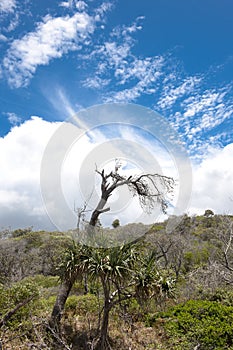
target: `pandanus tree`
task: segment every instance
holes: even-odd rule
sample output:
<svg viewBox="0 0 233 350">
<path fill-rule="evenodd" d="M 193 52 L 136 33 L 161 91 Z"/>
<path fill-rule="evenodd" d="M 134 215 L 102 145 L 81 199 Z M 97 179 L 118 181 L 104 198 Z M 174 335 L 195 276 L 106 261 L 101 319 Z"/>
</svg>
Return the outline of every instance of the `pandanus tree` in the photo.
<svg viewBox="0 0 233 350">
<path fill-rule="evenodd" d="M 109 317 L 111 310 L 116 306 L 123 306 L 125 301 L 136 298 L 139 302 L 143 300 L 148 302 L 149 299 L 154 298 L 158 299 L 172 292 L 174 280 L 169 277 L 162 276 L 159 272 L 155 257 L 157 256 L 153 252 L 148 255 L 148 251 L 146 245 L 142 241 L 138 241 L 120 246 L 108 248 L 91 249 L 91 253 L 86 262 L 86 267 L 89 273 L 90 278 L 100 280 L 102 287 L 104 300 L 103 305 L 101 321 L 96 349 L 101 350 L 110 349 L 108 333 Z"/>
<path fill-rule="evenodd" d="M 129 281 L 139 256 L 137 244 L 131 244 L 108 248 L 101 248 L 95 249 L 91 248 L 89 251 L 90 255 L 86 259 L 85 265 L 91 279 L 100 281 L 102 288 L 104 301 L 101 316 L 100 328 L 97 330 L 99 334 L 96 348 L 101 350 L 109 348 L 108 334 L 109 316 L 111 310 L 118 304 L 131 297 L 132 295 L 132 287 Z"/>
<path fill-rule="evenodd" d="M 52 312 L 50 319 L 50 326 L 58 332 L 60 331 L 60 323 L 64 309 L 66 301 L 68 297 L 74 283 L 77 279 L 83 275 L 83 267 L 81 263 L 84 252 L 84 247 L 80 246 L 73 241 L 70 246 L 65 252 L 61 263 L 58 269 L 58 273 L 60 277 L 61 283 L 59 290 Z"/>
<path fill-rule="evenodd" d="M 96 207 L 93 211 L 90 218 L 86 233 L 86 234 L 92 243 L 95 238 L 95 228 L 98 222 L 100 215 L 110 210 L 106 205 L 109 198 L 116 189 L 126 185 L 133 195 L 138 197 L 141 207 L 147 211 L 151 211 L 157 203 L 165 214 L 168 204 L 166 195 L 173 191 L 174 183 L 173 178 L 158 174 L 143 174 L 131 176 L 126 176 L 119 174 L 119 166 L 116 165 L 115 170 L 107 173 L 104 170 L 100 171 L 96 168 L 96 172 L 101 176 L 101 194 L 100 199 Z M 76 279 L 84 270 L 89 271 L 93 277 L 94 273 L 90 271 L 90 265 L 87 269 L 87 264 L 83 264 L 83 259 L 84 255 L 83 250 L 89 247 L 84 246 L 80 249 L 72 247 L 67 256 L 70 256 L 71 260 L 69 262 L 65 263 L 62 276 L 62 283 L 53 309 L 50 322 L 53 327 L 59 328 L 60 322 L 67 298 Z M 106 275 L 100 274 L 101 283 L 104 287 L 104 292 L 106 296 L 110 291 L 108 283 L 105 284 Z M 91 249 L 90 251 L 93 255 L 91 259 L 86 260 L 94 263 L 94 257 L 97 258 L 99 250 Z M 109 305 L 106 305 L 105 312 L 107 316 L 109 313 Z M 128 271 L 128 267 L 127 269 L 121 269 L 121 273 L 124 271 Z M 114 253 L 116 248 L 112 248 L 112 254 Z M 103 326 L 104 330 L 107 326 Z M 106 343 L 104 339 L 102 343 Z M 111 248 L 109 252 L 111 254 Z"/>
<path fill-rule="evenodd" d="M 174 280 L 161 274 L 158 268 L 155 252 L 149 252 L 146 242 L 138 241 L 119 246 L 104 248 L 98 248 L 90 247 L 74 243 L 71 251 L 68 250 L 62 265 L 61 272 L 63 271 L 63 278 L 69 279 L 80 276 L 86 272 L 91 280 L 100 283 L 103 296 L 103 302 L 100 314 L 100 320 L 96 330 L 96 337 L 93 346 L 94 349 L 103 350 L 110 349 L 108 332 L 110 312 L 116 306 L 123 306 L 125 301 L 136 298 L 141 306 L 153 297 L 157 302 L 161 297 L 169 295 L 173 288 Z"/>
</svg>

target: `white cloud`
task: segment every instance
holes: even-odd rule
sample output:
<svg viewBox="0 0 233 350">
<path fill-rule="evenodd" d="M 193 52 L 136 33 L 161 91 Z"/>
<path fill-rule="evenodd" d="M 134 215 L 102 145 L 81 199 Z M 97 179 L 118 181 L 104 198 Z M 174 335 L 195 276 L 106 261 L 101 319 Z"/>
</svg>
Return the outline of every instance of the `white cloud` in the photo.
<svg viewBox="0 0 233 350">
<path fill-rule="evenodd" d="M 151 83 L 157 78 L 158 72 L 162 62 L 162 57 L 156 57 L 140 59 L 133 55 L 132 51 L 135 41 L 132 36 L 137 31 L 141 30 L 142 28 L 139 22 L 145 17 L 139 17 L 129 26 L 119 26 L 114 28 L 110 34 L 110 38 L 89 53 L 91 54 L 84 57 L 88 60 L 92 60 L 95 63 L 96 67 L 95 71 L 91 78 L 88 78 L 82 82 L 84 86 L 95 89 L 100 89 L 110 84 L 115 80 L 117 85 L 123 85 L 134 80 L 134 86 L 118 93 L 118 91 L 112 91 L 104 101 L 129 101 L 135 99 L 144 89 L 146 85 Z M 149 85 L 148 87 L 147 92 L 149 92 Z"/>
<path fill-rule="evenodd" d="M 232 100 L 231 85 L 226 85 L 222 87 L 218 87 L 211 89 L 206 89 L 208 78 L 208 74 L 200 76 L 184 78 L 182 84 L 177 84 L 174 76 L 174 82 L 172 76 L 168 78 L 168 87 L 164 88 L 162 96 L 159 101 L 161 112 L 169 115 L 169 119 L 173 126 L 182 136 L 191 157 L 201 160 L 208 152 L 208 146 L 216 147 L 222 146 L 231 140 L 229 137 L 227 142 L 226 131 L 229 136 L 230 129 L 226 130 L 227 121 L 232 115 L 232 110 L 233 104 Z M 222 125 L 221 133 L 216 128 Z M 164 96 L 166 88 L 169 95 Z M 216 129 L 218 133 L 216 136 Z"/>
<path fill-rule="evenodd" d="M 73 0 L 68 0 L 70 1 L 64 1 L 59 4 L 59 6 L 67 8 L 72 7 Z"/>
<path fill-rule="evenodd" d="M 130 65 L 116 69 L 115 75 L 121 77 L 119 84 L 124 84 L 132 79 L 137 80 L 132 87 L 113 92 L 109 94 L 105 99 L 106 102 L 130 102 L 134 101 L 143 94 L 154 94 L 157 89 L 157 83 L 159 79 L 162 74 L 162 69 L 164 62 L 163 57 L 155 57 L 151 58 L 147 58 L 143 60 L 139 60 L 135 59 Z"/>
<path fill-rule="evenodd" d="M 113 8 L 113 3 L 109 2 L 103 2 L 96 10 L 95 20 L 98 21 L 102 18 L 103 18 L 104 15 Z"/>
<path fill-rule="evenodd" d="M 61 7 L 68 8 L 72 8 L 77 7 L 75 8 L 79 11 L 84 11 L 88 6 L 84 1 L 78 0 L 66 0 L 68 1 L 63 1 L 58 5 Z"/>
<path fill-rule="evenodd" d="M 85 11 L 88 5 L 83 1 L 76 1 L 75 7 L 76 5 L 77 10 L 81 11 Z"/>
<path fill-rule="evenodd" d="M 193 96 L 190 97 L 183 102 L 183 103 L 185 107 L 185 111 L 184 116 L 190 117 L 194 116 L 198 113 L 201 112 L 207 108 L 211 107 L 216 104 L 217 101 L 221 100 L 224 95 L 219 93 L 207 91 L 208 92 L 204 92 L 202 96 L 197 95 Z"/>
<path fill-rule="evenodd" d="M 110 81 L 109 79 L 103 79 L 97 76 L 96 76 L 92 78 L 91 77 L 84 80 L 83 82 L 83 86 L 88 88 L 95 89 L 99 89 L 103 87 L 108 85 Z"/>
<path fill-rule="evenodd" d="M 225 98 L 227 94 L 227 86 L 224 92 L 215 90 L 211 91 L 205 91 L 201 94 L 199 93 L 195 95 L 184 100 L 183 105 L 185 110 L 184 115 L 185 118 L 195 117 L 199 116 L 197 125 L 191 128 L 192 136 L 204 130 L 209 130 L 221 124 L 225 119 L 229 118 L 232 114 L 232 106 L 229 100 L 227 105 Z"/>
<path fill-rule="evenodd" d="M 15 87 L 26 86 L 39 65 L 47 65 L 52 59 L 59 58 L 68 52 L 80 49 L 80 46 L 94 30 L 94 24 L 92 18 L 86 13 L 77 13 L 72 16 L 59 17 L 53 18 L 48 15 L 38 24 L 35 32 L 31 32 L 27 34 L 20 39 L 14 40 L 3 61 L 3 65 L 8 74 L 8 82 Z"/>
<path fill-rule="evenodd" d="M 21 122 L 21 118 L 14 113 L 10 112 L 6 113 L 6 114 L 8 118 L 8 122 L 9 120 L 10 124 L 14 125 L 14 126 L 20 123 Z"/>
<path fill-rule="evenodd" d="M 193 171 L 194 176 L 193 187 L 193 193 L 190 208 L 190 212 L 199 214 L 204 213 L 205 209 L 209 208 L 218 213 L 232 214 L 233 183 L 233 169 L 232 165 L 233 153 L 233 145 L 232 143 L 223 148 L 217 148 L 211 149 L 206 157 L 201 164 L 194 166 Z"/>
<path fill-rule="evenodd" d="M 55 86 L 53 84 L 53 87 L 48 86 L 45 88 L 43 88 L 43 94 L 52 105 L 55 110 L 57 111 L 56 115 L 61 118 L 62 121 L 66 120 L 70 120 L 74 121 L 75 120 L 76 125 L 80 126 L 80 128 L 82 128 L 86 129 L 86 126 L 77 122 L 76 118 L 77 116 L 77 112 L 84 108 L 83 107 L 77 103 L 73 104 L 70 99 L 69 94 L 60 86 L 59 85 Z"/>
<path fill-rule="evenodd" d="M 42 204 L 39 185 L 40 179 L 40 164 L 45 147 L 50 137 L 60 124 L 58 123 L 49 123 L 37 117 L 32 117 L 32 119 L 19 126 L 14 127 L 4 138 L 0 138 L 0 165 L 1 169 L 0 178 L 0 218 L 1 226 L 16 228 L 20 226 L 25 227 L 32 225 L 38 228 L 50 225 Z"/>
<path fill-rule="evenodd" d="M 14 31 L 19 24 L 19 14 L 15 12 L 14 15 L 14 16 L 15 17 L 11 18 L 9 25 L 5 28 L 6 32 L 10 32 Z"/>
<path fill-rule="evenodd" d="M 0 218 L 1 226 L 16 228 L 17 227 L 25 227 L 33 225 L 37 229 L 54 229 L 47 216 L 40 192 L 40 180 L 41 162 L 47 143 L 62 124 L 58 123 L 47 122 L 37 117 L 33 117 L 32 119 L 12 129 L 10 133 L 0 140 Z M 210 149 L 205 160 L 193 166 L 193 193 L 189 211 L 193 213 L 203 213 L 205 209 L 210 208 L 217 213 L 230 213 L 232 209 L 233 185 L 233 169 L 231 165 L 233 156 L 233 143 L 224 148 Z M 99 166 L 111 164 L 106 162 L 101 149 L 106 151 L 107 140 L 99 139 L 97 144 L 90 141 L 86 135 L 76 142 L 78 143 L 73 144 L 64 160 L 61 176 L 62 189 L 73 216 L 73 222 L 69 224 L 75 226 L 75 216 L 73 212 L 73 201 L 77 199 L 76 205 L 81 207 L 83 198 L 76 190 L 78 178 L 77 179 L 78 169 L 82 169 L 82 177 L 89 195 L 91 191 L 90 185 L 94 178 L 94 158 Z M 131 149 L 126 147 L 121 143 L 122 148 L 116 147 L 119 143 L 109 143 L 108 152 L 111 162 L 116 155 L 123 159 L 130 159 Z M 125 223 L 134 220 L 134 211 L 127 210 L 120 212 L 116 211 L 118 194 L 110 204 L 115 216 L 120 215 Z M 140 157 L 140 145 L 145 142 L 137 135 L 131 134 L 129 130 L 122 129 L 122 136 L 126 140 L 133 140 L 133 143 L 138 142 L 138 157 Z M 161 159 L 156 158 L 159 163 L 165 166 L 166 172 L 170 171 L 170 163 L 166 163 L 166 159 L 160 153 Z M 108 224 L 114 219 L 110 215 L 103 218 L 103 223 Z M 131 203 L 131 195 L 122 193 L 125 199 Z M 98 188 L 92 201 L 97 198 Z M 85 173 L 86 165 L 89 170 Z M 142 150 L 141 156 L 145 155 Z M 99 158 L 96 160 L 97 154 Z M 126 172 L 130 170 L 126 168 Z"/>
<path fill-rule="evenodd" d="M 7 41 L 7 37 L 4 35 L 0 33 L 0 42 L 2 41 L 4 41 L 2 42 Z"/>
<path fill-rule="evenodd" d="M 95 89 L 100 89 L 105 88 L 114 83 L 118 88 L 114 91 L 107 92 L 103 100 L 106 102 L 130 102 L 135 100 L 143 94 L 154 94 L 157 89 L 157 82 L 163 72 L 165 61 L 163 56 L 158 56 L 142 58 L 136 57 L 132 52 L 135 41 L 132 37 L 133 33 L 143 28 L 139 23 L 144 17 L 139 17 L 129 26 L 119 26 L 113 29 L 112 33 L 110 35 L 110 40 L 106 41 L 91 52 L 89 56 L 86 56 L 86 59 L 93 60 L 96 64 L 96 69 L 92 76 L 83 81 L 83 86 Z M 119 89 L 119 87 L 127 85 L 128 87 Z"/>
<path fill-rule="evenodd" d="M 0 3 L 0 12 L 4 12 L 5 13 L 9 12 L 13 12 L 16 6 L 16 1 L 14 0 L 1 0 Z"/>
<path fill-rule="evenodd" d="M 174 103 L 180 98 L 184 97 L 187 94 L 195 93 L 195 89 L 199 84 L 202 78 L 198 77 L 192 76 L 191 77 L 185 78 L 183 82 L 178 86 L 176 87 L 172 84 L 165 85 L 164 90 L 162 95 L 162 99 L 161 97 L 158 102 L 158 106 L 162 109 L 169 108 L 171 108 Z"/>
</svg>

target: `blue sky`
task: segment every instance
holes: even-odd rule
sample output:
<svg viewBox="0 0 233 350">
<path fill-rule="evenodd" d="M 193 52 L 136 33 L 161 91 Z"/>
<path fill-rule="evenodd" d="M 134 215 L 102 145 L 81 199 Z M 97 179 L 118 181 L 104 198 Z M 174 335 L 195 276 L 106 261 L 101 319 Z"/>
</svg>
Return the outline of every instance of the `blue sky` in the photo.
<svg viewBox="0 0 233 350">
<path fill-rule="evenodd" d="M 36 147 L 46 143 L 44 129 L 49 130 L 84 108 L 99 104 L 116 102 L 125 103 L 135 103 L 159 112 L 178 134 L 186 149 L 193 165 L 194 178 L 198 174 L 194 187 L 203 193 L 203 204 L 193 203 L 193 211 L 203 210 L 205 205 L 219 211 L 231 211 L 231 189 L 232 185 L 230 161 L 232 154 L 233 135 L 232 124 L 233 96 L 232 92 L 233 62 L 232 42 L 233 32 L 233 4 L 231 0 L 143 0 L 94 1 L 60 0 L 33 1 L 27 0 L 0 0 L 0 114 L 1 118 L 0 139 L 0 151 L 4 158 L 5 174 L 1 181 L 12 178 L 9 172 L 14 168 L 14 164 L 25 158 L 25 145 L 32 145 L 34 159 L 40 153 Z M 13 207 L 17 207 L 29 190 L 24 187 L 27 182 L 35 185 L 27 170 L 33 166 L 30 162 L 23 171 L 19 165 L 18 172 L 24 181 L 10 181 L 2 186 L 2 203 L 5 215 L 2 219 L 2 226 L 11 225 L 9 211 L 14 212 Z M 208 198 L 208 181 L 215 179 L 214 189 L 220 187 L 215 195 L 223 200 L 218 206 L 213 198 Z M 29 135 L 34 135 L 36 127 L 42 138 L 28 141 Z M 15 222 L 15 226 L 26 225 L 26 219 Z M 35 208 L 35 203 L 28 202 L 27 208 Z M 216 167 L 216 163 L 220 164 L 224 175 Z M 38 213 L 42 210 L 38 205 Z"/>
</svg>

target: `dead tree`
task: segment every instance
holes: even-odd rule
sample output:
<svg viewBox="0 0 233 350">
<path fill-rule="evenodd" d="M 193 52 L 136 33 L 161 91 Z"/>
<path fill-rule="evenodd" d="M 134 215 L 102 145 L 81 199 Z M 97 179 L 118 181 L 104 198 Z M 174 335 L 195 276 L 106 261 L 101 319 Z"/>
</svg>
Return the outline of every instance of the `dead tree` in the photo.
<svg viewBox="0 0 233 350">
<path fill-rule="evenodd" d="M 92 213 L 89 223 L 89 232 L 93 232 L 91 228 L 95 227 L 98 220 L 100 214 L 110 211 L 110 207 L 105 207 L 107 202 L 109 198 L 115 190 L 119 187 L 126 185 L 132 194 L 134 196 L 138 196 L 140 204 L 143 209 L 144 210 L 150 213 L 157 203 L 161 208 L 162 212 L 165 213 L 168 206 L 168 203 L 166 197 L 167 194 L 172 192 L 174 187 L 174 179 L 170 177 L 158 174 L 150 174 L 150 173 L 127 177 L 119 174 L 118 171 L 119 167 L 115 167 L 115 172 L 105 173 L 104 168 L 101 172 L 96 169 L 96 171 L 101 177 L 101 197 L 95 209 Z"/>
</svg>

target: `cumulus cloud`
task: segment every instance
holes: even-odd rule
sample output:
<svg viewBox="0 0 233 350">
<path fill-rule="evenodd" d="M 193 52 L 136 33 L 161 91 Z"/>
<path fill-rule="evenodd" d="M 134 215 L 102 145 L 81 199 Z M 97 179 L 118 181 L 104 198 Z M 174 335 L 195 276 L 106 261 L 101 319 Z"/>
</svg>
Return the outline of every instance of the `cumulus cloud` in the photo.
<svg viewBox="0 0 233 350">
<path fill-rule="evenodd" d="M 190 208 L 190 213 L 202 214 L 208 208 L 212 209 L 215 213 L 232 214 L 233 184 L 233 169 L 232 165 L 233 153 L 233 145 L 232 143 L 222 148 L 214 148 L 210 149 L 208 154 L 201 164 L 193 166 L 193 193 Z"/>
<path fill-rule="evenodd" d="M 39 183 L 40 181 L 40 164 L 45 147 L 51 136 L 60 124 L 58 123 L 49 123 L 37 117 L 32 117 L 32 119 L 19 126 L 14 127 L 4 138 L 0 138 L 0 165 L 1 169 L 0 180 L 0 227 L 10 227 L 15 228 L 20 226 L 23 227 L 33 226 L 39 228 L 51 226 L 45 212 L 41 199 Z"/>
<path fill-rule="evenodd" d="M 6 71 L 9 84 L 14 87 L 26 86 L 39 65 L 47 65 L 52 59 L 59 58 L 68 52 L 80 49 L 80 45 L 84 43 L 88 36 L 93 32 L 94 28 L 93 18 L 83 11 L 82 13 L 76 13 L 72 16 L 66 15 L 68 16 L 54 18 L 49 15 L 45 16 L 42 22 L 38 23 L 35 31 L 28 33 L 21 38 L 13 41 L 3 61 L 3 66 Z"/>
<path fill-rule="evenodd" d="M 1 169 L 0 178 L 0 227 L 10 227 L 15 228 L 32 226 L 36 229 L 57 229 L 50 221 L 46 211 L 50 205 L 56 207 L 57 203 L 46 203 L 47 209 L 43 203 L 40 191 L 40 182 L 41 162 L 47 145 L 55 133 L 63 124 L 59 122 L 48 122 L 38 117 L 34 117 L 18 126 L 14 127 L 4 138 L 0 138 L 0 165 Z M 91 200 L 92 208 L 98 199 L 99 188 L 97 188 L 99 183 L 94 174 L 95 162 L 98 154 L 98 166 L 110 166 L 117 155 L 124 160 L 128 158 L 132 151 L 128 143 L 122 142 L 108 143 L 108 139 L 100 138 L 94 142 L 87 134 L 73 144 L 64 160 L 61 172 L 61 184 L 65 199 L 70 209 L 71 220 L 68 227 L 66 220 L 63 228 L 69 228 L 75 227 L 76 221 L 74 210 L 74 202 L 76 207 L 80 207 L 85 199 L 83 195 L 85 191 L 89 196 L 95 185 L 95 194 Z M 223 148 L 210 150 L 205 160 L 200 164 L 193 164 L 193 193 L 189 210 L 191 214 L 203 213 L 208 207 L 218 213 L 230 213 L 232 205 L 233 171 L 231 164 L 233 155 L 233 143 Z M 124 191 L 113 198 L 110 204 L 115 216 L 122 218 L 122 223 L 134 221 L 136 211 L 140 210 L 137 204 L 132 203 L 121 212 L 117 206 L 118 195 L 122 195 L 125 201 L 131 201 L 131 196 Z M 122 129 L 121 135 L 127 142 L 144 144 L 143 139 L 128 129 Z M 160 154 L 161 159 L 156 158 L 160 165 L 163 164 L 165 173 L 170 172 L 170 164 L 164 156 Z M 126 174 L 138 171 L 130 166 L 134 163 L 127 162 L 127 167 L 122 167 Z M 110 225 L 113 219 L 110 212 L 109 216 L 103 217 L 103 223 Z M 106 144 L 110 163 L 105 163 Z M 57 218 L 62 218 L 61 213 L 53 210 Z M 49 193 L 47 198 L 53 198 L 54 193 Z M 80 193 L 79 181 L 83 182 Z M 63 147 L 63 140 L 61 139 L 59 146 Z M 142 150 L 141 156 L 144 160 L 145 154 Z M 138 157 L 140 157 L 140 149 L 138 145 Z M 77 177 L 81 170 L 81 179 Z M 155 144 L 155 155 L 158 150 Z"/>
</svg>

